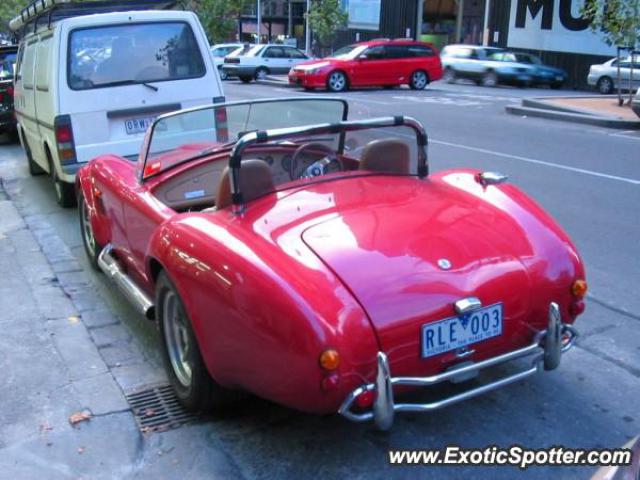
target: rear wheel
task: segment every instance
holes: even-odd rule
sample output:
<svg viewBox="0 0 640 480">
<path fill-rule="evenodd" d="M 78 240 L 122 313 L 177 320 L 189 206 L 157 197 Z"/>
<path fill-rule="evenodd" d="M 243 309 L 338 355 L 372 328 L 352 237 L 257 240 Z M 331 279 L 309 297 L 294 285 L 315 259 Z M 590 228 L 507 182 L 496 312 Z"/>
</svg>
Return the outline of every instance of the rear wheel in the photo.
<svg viewBox="0 0 640 480">
<path fill-rule="evenodd" d="M 604 94 L 611 94 L 613 91 L 613 80 L 609 77 L 608 76 L 604 76 L 599 79 L 596 86 L 599 93 Z"/>
<path fill-rule="evenodd" d="M 93 231 L 91 220 L 90 210 L 81 191 L 78 196 L 78 208 L 81 232 L 84 248 L 90 264 L 95 270 L 99 270 L 97 259 L 102 248 L 96 241 Z"/>
<path fill-rule="evenodd" d="M 346 76 L 343 72 L 339 71 L 333 71 L 327 78 L 327 89 L 333 92 L 340 92 L 344 91 L 348 88 L 348 84 Z"/>
<path fill-rule="evenodd" d="M 481 84 L 486 87 L 494 87 L 498 85 L 498 78 L 497 74 L 493 71 L 489 71 L 485 72 L 481 79 Z"/>
<path fill-rule="evenodd" d="M 456 80 L 456 74 L 455 72 L 452 68 L 448 67 L 444 70 L 442 78 L 445 82 L 450 83 L 454 83 Z"/>
<path fill-rule="evenodd" d="M 264 67 L 260 67 L 256 70 L 255 75 L 255 79 L 258 80 L 265 80 L 269 74 L 269 70 Z"/>
<path fill-rule="evenodd" d="M 49 160 L 50 169 L 50 173 L 55 192 L 58 205 L 64 208 L 70 208 L 76 206 L 76 200 L 75 185 L 64 181 L 60 178 L 54 164 L 48 151 L 47 152 L 47 156 Z"/>
<path fill-rule="evenodd" d="M 409 84 L 410 88 L 414 90 L 423 90 L 427 86 L 429 82 L 429 78 L 426 72 L 420 70 L 416 70 L 411 76 Z"/>
<path fill-rule="evenodd" d="M 163 358 L 166 370 L 174 390 L 181 403 L 188 409 L 194 411 L 206 412 L 226 405 L 236 397 L 235 392 L 228 391 L 219 385 L 210 377 L 203 360 L 195 335 L 181 299 L 175 287 L 163 271 L 158 276 L 156 291 L 156 318 L 161 337 Z"/>
</svg>

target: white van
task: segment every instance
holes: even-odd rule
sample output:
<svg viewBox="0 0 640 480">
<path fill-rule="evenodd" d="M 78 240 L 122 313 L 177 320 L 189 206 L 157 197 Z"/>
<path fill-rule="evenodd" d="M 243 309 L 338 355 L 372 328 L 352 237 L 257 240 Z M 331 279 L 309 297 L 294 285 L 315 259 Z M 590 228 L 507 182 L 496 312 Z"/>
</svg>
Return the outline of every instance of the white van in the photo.
<svg viewBox="0 0 640 480">
<path fill-rule="evenodd" d="M 49 173 L 54 182 L 58 203 L 66 207 L 75 205 L 74 177 L 76 171 L 85 163 L 99 154 L 112 153 L 133 159 L 137 158 L 145 131 L 157 115 L 179 109 L 224 101 L 221 82 L 209 51 L 210 47 L 204 31 L 196 15 L 190 12 L 168 10 L 158 11 L 136 11 L 90 14 L 91 2 L 62 4 L 52 0 L 37 0 L 53 10 L 49 18 L 46 11 L 33 22 L 23 14 L 10 22 L 11 28 L 26 30 L 20 44 L 15 79 L 15 108 L 20 139 L 28 160 L 31 174 Z M 67 6 L 73 6 L 73 13 L 65 14 Z"/>
</svg>

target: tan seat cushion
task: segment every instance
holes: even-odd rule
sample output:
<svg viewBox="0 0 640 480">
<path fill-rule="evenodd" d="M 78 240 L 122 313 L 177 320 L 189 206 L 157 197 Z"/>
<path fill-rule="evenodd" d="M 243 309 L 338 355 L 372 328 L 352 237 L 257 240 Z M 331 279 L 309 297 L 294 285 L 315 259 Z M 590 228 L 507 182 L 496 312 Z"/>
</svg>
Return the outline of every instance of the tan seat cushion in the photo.
<svg viewBox="0 0 640 480">
<path fill-rule="evenodd" d="M 359 169 L 383 173 L 398 174 L 404 174 L 408 175 L 410 172 L 410 150 L 408 145 L 404 141 L 393 139 L 382 139 L 369 142 L 363 149 L 360 161 Z"/>
<path fill-rule="evenodd" d="M 243 160 L 240 170 L 239 187 L 242 194 L 244 202 L 248 202 L 275 190 L 271 169 L 265 161 L 257 159 Z M 232 201 L 229 167 L 226 167 L 221 175 L 216 196 L 216 208 L 219 210 L 231 205 Z"/>
</svg>

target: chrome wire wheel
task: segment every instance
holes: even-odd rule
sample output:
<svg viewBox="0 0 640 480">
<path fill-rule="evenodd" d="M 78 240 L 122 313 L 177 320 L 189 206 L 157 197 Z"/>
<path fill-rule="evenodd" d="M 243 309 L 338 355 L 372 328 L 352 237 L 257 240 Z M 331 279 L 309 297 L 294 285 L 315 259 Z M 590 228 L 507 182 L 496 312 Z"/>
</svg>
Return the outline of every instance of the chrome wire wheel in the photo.
<svg viewBox="0 0 640 480">
<path fill-rule="evenodd" d="M 162 314 L 163 327 L 165 334 L 165 340 L 170 363 L 176 378 L 183 387 L 190 388 L 192 381 L 192 362 L 190 358 L 192 349 L 191 340 L 187 324 L 187 320 L 176 294 L 172 291 L 167 291 L 163 299 Z"/>
<path fill-rule="evenodd" d="M 331 91 L 338 92 L 345 90 L 347 81 L 345 75 L 341 72 L 338 71 L 331 73 L 327 81 L 328 86 Z"/>
<path fill-rule="evenodd" d="M 84 198 L 81 202 L 81 226 L 83 235 L 85 242 L 86 247 L 91 257 L 96 256 L 96 244 L 91 222 L 91 218 L 87 204 Z"/>
<path fill-rule="evenodd" d="M 417 71 L 412 74 L 411 84 L 412 88 L 417 90 L 421 90 L 425 88 L 428 83 L 428 79 L 426 73 L 422 71 Z"/>
</svg>

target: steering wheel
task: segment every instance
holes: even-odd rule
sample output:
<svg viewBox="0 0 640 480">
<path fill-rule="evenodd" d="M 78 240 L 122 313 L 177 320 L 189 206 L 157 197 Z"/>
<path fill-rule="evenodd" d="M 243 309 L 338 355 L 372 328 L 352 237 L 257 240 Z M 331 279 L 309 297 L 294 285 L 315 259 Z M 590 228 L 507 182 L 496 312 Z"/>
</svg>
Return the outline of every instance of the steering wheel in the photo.
<svg viewBox="0 0 640 480">
<path fill-rule="evenodd" d="M 291 180 L 294 180 L 297 164 L 302 154 L 309 150 L 313 150 L 325 154 L 324 157 L 314 162 L 299 175 L 298 178 L 309 178 L 326 174 L 330 164 L 337 164 L 341 172 L 345 169 L 337 153 L 329 146 L 325 144 L 316 142 L 310 142 L 302 145 L 296 149 L 292 157 L 289 167 L 289 175 Z"/>
</svg>

